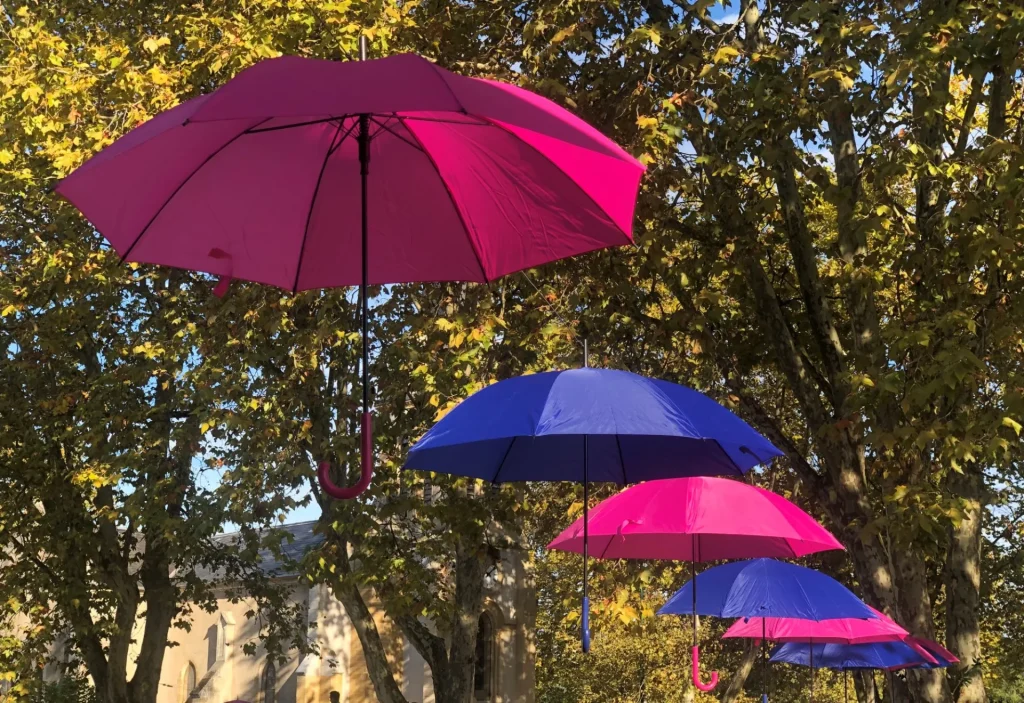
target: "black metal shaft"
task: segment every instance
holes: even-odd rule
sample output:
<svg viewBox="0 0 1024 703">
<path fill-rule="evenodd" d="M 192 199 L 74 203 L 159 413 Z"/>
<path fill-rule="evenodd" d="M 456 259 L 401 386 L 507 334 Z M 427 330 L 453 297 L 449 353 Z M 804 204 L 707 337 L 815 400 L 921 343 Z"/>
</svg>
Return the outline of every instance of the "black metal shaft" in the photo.
<svg viewBox="0 0 1024 703">
<path fill-rule="evenodd" d="M 698 643 L 697 620 L 697 584 L 695 566 L 697 558 L 697 545 L 698 537 L 696 534 L 692 536 L 691 553 L 691 571 L 692 593 L 692 646 L 696 647 Z"/>
<path fill-rule="evenodd" d="M 584 440 L 583 463 L 583 569 L 583 597 L 586 608 L 588 596 L 588 583 L 589 535 L 588 519 L 589 509 L 589 486 L 588 463 L 588 436 L 584 435 Z"/>
<path fill-rule="evenodd" d="M 359 115 L 359 134 L 358 138 L 361 182 L 361 278 L 359 292 L 361 312 L 362 361 L 362 411 L 365 416 L 369 411 L 369 390 L 368 317 L 368 181 L 370 154 L 369 114 Z M 367 60 L 367 37 L 360 36 L 359 47 L 360 61 Z"/>
<path fill-rule="evenodd" d="M 767 699 L 768 689 L 768 667 L 767 650 L 766 627 L 766 618 L 762 616 L 762 638 L 761 645 L 762 667 L 762 686 L 764 699 Z"/>
</svg>

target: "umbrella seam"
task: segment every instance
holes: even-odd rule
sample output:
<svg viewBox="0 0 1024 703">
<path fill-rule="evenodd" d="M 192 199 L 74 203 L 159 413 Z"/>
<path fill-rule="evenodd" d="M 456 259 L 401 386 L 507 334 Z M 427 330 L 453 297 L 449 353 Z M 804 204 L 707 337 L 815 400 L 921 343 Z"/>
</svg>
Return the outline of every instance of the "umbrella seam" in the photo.
<svg viewBox="0 0 1024 703">
<path fill-rule="evenodd" d="M 491 282 L 479 251 L 471 229 L 455 198 L 454 194 L 436 162 L 414 130 L 407 123 L 404 117 L 395 113 L 395 117 L 402 123 L 422 149 L 425 156 L 435 171 L 444 188 L 465 232 L 470 245 L 481 271 L 484 282 Z"/>
<path fill-rule="evenodd" d="M 345 120 L 344 116 L 339 122 L 338 126 L 328 145 L 311 198 L 299 251 L 292 289 L 293 294 L 297 292 L 304 259 L 304 253 L 311 219 L 317 200 L 323 176 L 329 161 L 334 152 L 334 144 L 342 130 Z M 351 132 L 351 129 L 342 138 L 342 143 Z"/>
<path fill-rule="evenodd" d="M 626 238 L 626 244 L 635 244 L 630 234 L 626 232 L 596 200 L 593 196 L 584 189 L 579 183 L 556 164 L 542 151 L 496 121 L 485 116 L 475 115 L 509 135 L 533 151 L 560 173 L 570 182 L 603 214 L 616 230 Z"/>
<path fill-rule="evenodd" d="M 615 436 L 617 449 L 621 468 L 622 468 L 623 485 L 628 485 L 628 478 L 626 474 L 626 468 L 623 455 L 620 438 L 620 435 L 616 432 Z"/>
<path fill-rule="evenodd" d="M 190 181 L 202 169 L 213 159 L 241 137 L 247 135 L 252 127 L 248 127 L 228 140 L 202 161 L 171 193 L 135 238 L 120 258 L 120 263 L 124 263 L 133 250 L 155 221 L 174 198 Z M 273 118 L 269 117 L 257 123 L 253 127 L 263 124 Z"/>
<path fill-rule="evenodd" d="M 468 112 L 445 77 L 442 69 L 433 62 L 420 56 L 429 65 L 444 85 L 447 90 L 452 97 L 459 109 L 464 114 L 468 114 Z"/>
<path fill-rule="evenodd" d="M 492 481 L 493 485 L 499 483 L 499 476 L 510 453 L 515 443 L 519 437 L 518 435 L 512 437 L 508 447 L 499 463 L 498 468 Z"/>
</svg>

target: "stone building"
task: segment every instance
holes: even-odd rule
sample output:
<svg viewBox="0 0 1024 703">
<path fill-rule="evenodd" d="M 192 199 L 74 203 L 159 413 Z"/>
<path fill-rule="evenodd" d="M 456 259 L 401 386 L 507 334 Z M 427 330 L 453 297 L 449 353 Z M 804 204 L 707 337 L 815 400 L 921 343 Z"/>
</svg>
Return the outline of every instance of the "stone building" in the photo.
<svg viewBox="0 0 1024 703">
<path fill-rule="evenodd" d="M 315 637 L 320 655 L 290 656 L 283 664 L 269 661 L 261 649 L 253 657 L 242 652 L 242 645 L 256 638 L 257 625 L 245 616 L 250 607 L 243 601 L 234 604 L 227 598 L 221 599 L 219 611 L 208 613 L 198 609 L 193 615 L 191 632 L 176 631 L 174 638 L 180 645 L 166 650 L 158 703 L 187 703 L 191 701 L 265 703 L 336 703 L 376 703 L 359 642 L 342 606 L 323 585 L 308 586 L 286 572 L 278 577 L 294 580 L 292 596 L 307 613 L 310 637 Z M 504 551 L 499 568 L 489 578 L 486 591 L 486 609 L 480 620 L 475 701 L 498 703 L 531 703 L 534 699 L 534 655 L 532 637 L 536 600 L 519 554 Z M 411 703 L 433 703 L 434 693 L 429 669 L 414 648 L 381 617 L 377 620 L 407 701 Z M 288 525 L 292 540 L 284 544 L 289 557 L 298 558 L 318 543 L 313 522 Z M 263 565 L 271 574 L 280 572 L 280 565 L 272 562 Z"/>
</svg>

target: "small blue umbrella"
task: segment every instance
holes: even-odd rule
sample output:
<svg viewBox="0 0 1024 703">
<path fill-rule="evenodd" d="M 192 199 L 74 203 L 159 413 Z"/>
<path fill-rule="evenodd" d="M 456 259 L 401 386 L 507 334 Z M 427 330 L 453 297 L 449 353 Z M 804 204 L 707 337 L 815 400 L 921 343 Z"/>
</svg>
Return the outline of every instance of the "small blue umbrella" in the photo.
<svg viewBox="0 0 1024 703">
<path fill-rule="evenodd" d="M 782 453 L 733 413 L 701 393 L 679 385 L 618 370 L 585 368 L 526 375 L 496 383 L 467 398 L 430 429 L 410 450 L 404 468 L 478 478 L 496 483 L 520 481 L 572 481 L 584 484 L 584 551 L 582 639 L 583 651 L 589 651 L 589 601 L 587 588 L 589 481 L 626 484 L 657 479 L 717 475 L 741 476 L 754 466 Z"/>
<path fill-rule="evenodd" d="M 727 618 L 758 617 L 798 618 L 818 621 L 843 618 L 876 619 L 875 613 L 841 583 L 822 573 L 799 565 L 766 558 L 727 563 L 708 569 L 687 582 L 659 611 L 659 615 L 674 614 L 695 614 Z"/>
<path fill-rule="evenodd" d="M 848 695 L 846 670 L 879 669 L 890 672 L 898 669 L 949 666 L 950 662 L 928 662 L 927 658 L 938 659 L 930 654 L 926 654 L 905 642 L 895 641 L 859 644 L 839 644 L 792 642 L 781 645 L 773 651 L 770 661 L 810 667 L 812 673 L 811 688 L 813 700 L 814 681 L 813 674 L 815 667 L 844 671 L 844 699 Z"/>
</svg>

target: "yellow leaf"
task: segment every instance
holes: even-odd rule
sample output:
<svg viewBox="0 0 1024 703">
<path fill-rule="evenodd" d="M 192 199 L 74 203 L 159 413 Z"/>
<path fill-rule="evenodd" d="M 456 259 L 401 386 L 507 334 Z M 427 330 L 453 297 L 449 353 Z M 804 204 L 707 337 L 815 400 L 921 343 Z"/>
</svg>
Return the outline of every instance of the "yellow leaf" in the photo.
<svg viewBox="0 0 1024 703">
<path fill-rule="evenodd" d="M 440 402 L 440 398 L 438 394 L 433 394 L 429 400 L 429 404 L 435 407 L 439 406 Z"/>
<path fill-rule="evenodd" d="M 12 162 L 15 158 L 15 154 L 9 150 L 3 148 L 0 152 L 0 165 L 6 165 Z"/>
<path fill-rule="evenodd" d="M 170 44 L 170 39 L 166 36 L 158 38 L 150 37 L 143 42 L 143 46 L 145 50 L 151 53 L 154 53 L 162 46 Z"/>
<path fill-rule="evenodd" d="M 21 95 L 22 99 L 27 102 L 34 102 L 43 95 L 44 91 L 41 87 L 35 84 L 32 84 L 23 91 Z"/>
<path fill-rule="evenodd" d="M 249 403 L 249 407 L 254 410 L 258 409 L 260 404 L 258 400 L 254 399 L 252 399 Z"/>
<path fill-rule="evenodd" d="M 1002 425 L 1008 427 L 1012 428 L 1018 436 L 1021 434 L 1022 429 L 1022 425 L 1009 416 L 1002 418 Z"/>
<path fill-rule="evenodd" d="M 713 57 L 713 62 L 717 64 L 720 63 L 726 63 L 738 56 L 740 52 L 736 49 L 730 46 L 721 46 L 715 53 Z"/>
</svg>

